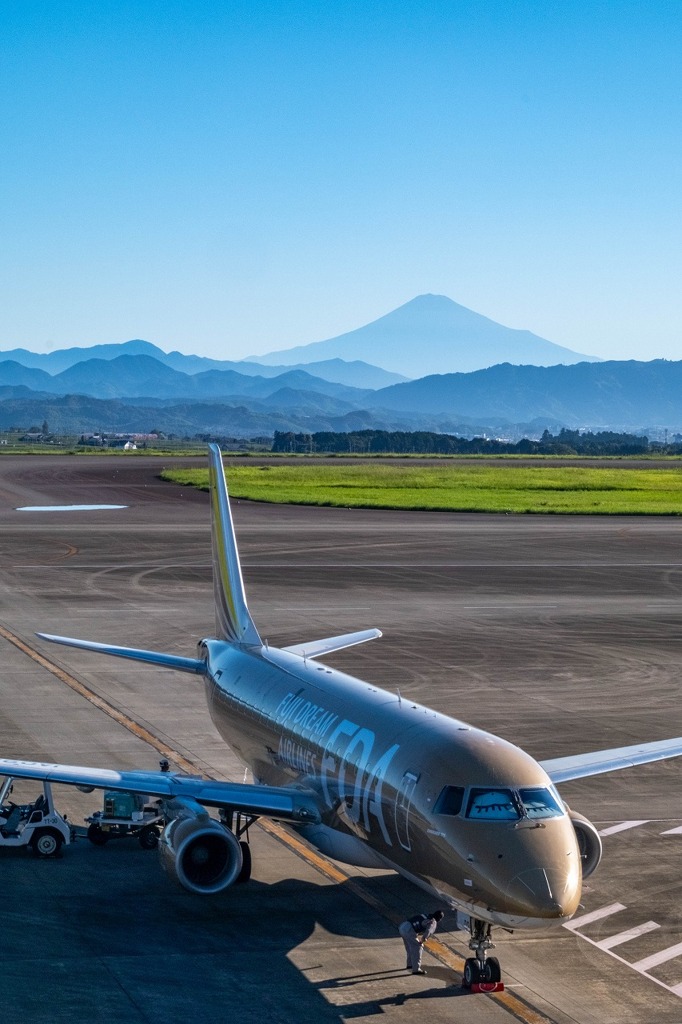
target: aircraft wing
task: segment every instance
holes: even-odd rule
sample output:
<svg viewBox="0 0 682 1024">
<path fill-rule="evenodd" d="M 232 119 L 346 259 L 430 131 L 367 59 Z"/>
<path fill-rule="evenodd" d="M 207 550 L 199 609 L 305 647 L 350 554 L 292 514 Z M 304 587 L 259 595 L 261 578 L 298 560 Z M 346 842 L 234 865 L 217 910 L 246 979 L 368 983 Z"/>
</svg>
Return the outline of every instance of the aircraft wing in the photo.
<svg viewBox="0 0 682 1024">
<path fill-rule="evenodd" d="M 253 784 L 226 782 L 168 772 L 152 771 L 124 771 L 7 759 L 0 759 L 0 775 L 110 790 L 118 790 L 158 797 L 168 801 L 187 799 L 193 800 L 205 806 L 228 808 L 248 815 L 265 816 L 296 823 L 316 823 L 320 817 L 313 794 L 291 787 L 275 787 Z"/>
<path fill-rule="evenodd" d="M 541 766 L 555 783 L 560 783 L 682 755 L 682 736 L 671 739 L 616 748 L 540 761 Z"/>
<path fill-rule="evenodd" d="M 373 628 L 367 630 L 350 633 L 306 643 L 302 643 L 282 648 L 287 652 L 311 659 L 339 650 L 377 638 L 382 637 L 380 629 Z"/>
</svg>

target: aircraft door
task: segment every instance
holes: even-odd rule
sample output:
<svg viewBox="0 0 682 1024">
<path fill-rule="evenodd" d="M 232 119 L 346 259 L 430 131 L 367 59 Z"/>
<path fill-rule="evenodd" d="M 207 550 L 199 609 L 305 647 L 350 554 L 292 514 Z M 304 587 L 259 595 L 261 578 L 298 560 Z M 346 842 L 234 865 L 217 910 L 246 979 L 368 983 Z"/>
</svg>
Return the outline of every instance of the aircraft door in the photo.
<svg viewBox="0 0 682 1024">
<path fill-rule="evenodd" d="M 412 796 L 419 777 L 417 773 L 408 771 L 404 773 L 399 790 L 396 795 L 395 810 L 395 818 L 396 832 L 400 845 L 407 851 L 411 851 L 411 843 L 409 833 L 409 818 Z"/>
</svg>

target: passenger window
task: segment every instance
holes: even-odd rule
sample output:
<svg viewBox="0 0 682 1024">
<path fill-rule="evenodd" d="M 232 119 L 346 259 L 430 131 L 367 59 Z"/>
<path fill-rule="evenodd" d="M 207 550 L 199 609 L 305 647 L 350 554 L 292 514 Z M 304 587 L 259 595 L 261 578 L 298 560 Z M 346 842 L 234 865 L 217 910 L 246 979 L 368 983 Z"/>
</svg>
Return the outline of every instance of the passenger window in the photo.
<svg viewBox="0 0 682 1024">
<path fill-rule="evenodd" d="M 472 789 L 470 795 L 466 814 L 467 818 L 487 821 L 510 820 L 517 820 L 521 817 L 514 801 L 511 790 L 501 789 Z"/>
<path fill-rule="evenodd" d="M 434 807 L 435 814 L 442 814 L 454 816 L 460 813 L 462 806 L 464 791 L 463 787 L 445 786 L 439 796 Z"/>
</svg>

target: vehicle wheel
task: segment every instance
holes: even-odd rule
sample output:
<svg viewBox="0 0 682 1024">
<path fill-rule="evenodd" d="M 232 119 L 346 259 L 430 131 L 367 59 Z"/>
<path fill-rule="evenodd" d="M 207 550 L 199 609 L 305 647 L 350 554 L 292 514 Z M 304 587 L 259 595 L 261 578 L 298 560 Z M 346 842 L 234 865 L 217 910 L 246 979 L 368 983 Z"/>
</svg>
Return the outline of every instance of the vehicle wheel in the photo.
<svg viewBox="0 0 682 1024">
<path fill-rule="evenodd" d="M 465 962 L 462 984 L 464 988 L 471 988 L 471 986 L 479 981 L 479 968 L 478 961 L 474 958 L 468 958 Z"/>
<path fill-rule="evenodd" d="M 87 833 L 87 837 L 90 842 L 97 846 L 103 846 L 108 840 L 108 836 L 101 828 L 98 824 L 91 824 L 88 828 Z"/>
<path fill-rule="evenodd" d="M 153 826 L 147 826 L 142 828 L 138 836 L 138 840 L 141 847 L 146 850 L 152 850 L 157 848 L 159 840 L 159 832 L 157 828 Z"/>
<path fill-rule="evenodd" d="M 250 847 L 248 843 L 241 840 L 239 844 L 242 854 L 242 867 L 235 881 L 235 884 L 242 884 L 248 882 L 251 876 L 252 864 L 252 860 Z"/>
<path fill-rule="evenodd" d="M 32 839 L 32 846 L 34 851 L 37 855 L 45 858 L 56 856 L 60 851 L 63 841 L 62 835 L 53 829 L 45 829 L 37 832 Z"/>
<path fill-rule="evenodd" d="M 501 979 L 501 970 L 499 960 L 495 957 L 490 957 L 486 959 L 485 968 L 485 982 L 499 983 Z"/>
</svg>

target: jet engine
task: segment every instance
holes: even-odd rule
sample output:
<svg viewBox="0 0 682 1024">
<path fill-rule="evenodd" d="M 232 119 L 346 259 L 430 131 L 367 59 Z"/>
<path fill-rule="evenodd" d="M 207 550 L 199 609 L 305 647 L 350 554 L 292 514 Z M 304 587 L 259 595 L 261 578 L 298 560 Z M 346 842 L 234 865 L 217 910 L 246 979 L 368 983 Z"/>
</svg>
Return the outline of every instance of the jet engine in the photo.
<svg viewBox="0 0 682 1024">
<path fill-rule="evenodd" d="M 243 856 L 239 841 L 232 832 L 206 813 L 197 814 L 184 811 L 167 824 L 159 841 L 159 851 L 162 864 L 169 875 L 190 892 L 203 895 L 217 893 L 233 884 L 239 875 L 243 864 Z"/>
<path fill-rule="evenodd" d="M 568 809 L 568 813 L 573 825 L 576 835 L 580 855 L 583 879 L 590 876 L 600 863 L 602 856 L 602 843 L 598 832 L 594 825 L 587 818 L 575 811 Z"/>
</svg>

